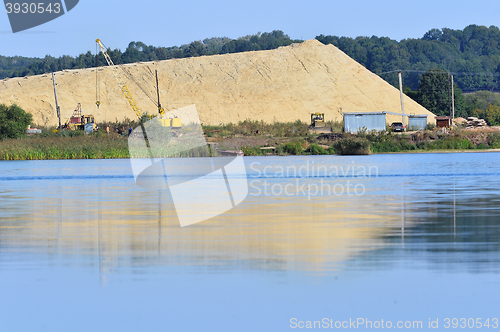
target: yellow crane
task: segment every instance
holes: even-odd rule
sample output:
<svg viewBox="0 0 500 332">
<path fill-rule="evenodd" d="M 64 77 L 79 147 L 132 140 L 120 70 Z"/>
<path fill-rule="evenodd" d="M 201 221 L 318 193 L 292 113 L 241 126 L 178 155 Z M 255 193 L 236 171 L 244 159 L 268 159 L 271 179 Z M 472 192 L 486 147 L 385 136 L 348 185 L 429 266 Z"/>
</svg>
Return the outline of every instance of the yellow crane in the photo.
<svg viewBox="0 0 500 332">
<path fill-rule="evenodd" d="M 100 40 L 101 39 L 95 39 L 108 64 L 112 69 L 114 77 L 115 77 L 121 90 L 125 96 L 127 100 L 133 109 L 138 118 L 141 119 L 143 116 L 131 94 L 129 89 L 125 83 L 118 69 L 114 64 L 107 52 L 106 48 Z M 159 101 L 159 97 L 158 80 L 157 81 L 158 104 L 155 102 L 150 95 L 146 93 L 146 91 L 139 86 L 144 93 L 156 104 L 160 116 L 158 120 L 161 122 L 162 126 L 166 127 L 181 128 L 181 123 L 179 118 L 169 119 L 164 119 L 163 117 L 165 114 L 164 110 L 161 106 Z M 149 115 L 147 116 L 151 119 L 153 116 Z M 157 80 L 157 74 L 156 77 Z"/>
</svg>

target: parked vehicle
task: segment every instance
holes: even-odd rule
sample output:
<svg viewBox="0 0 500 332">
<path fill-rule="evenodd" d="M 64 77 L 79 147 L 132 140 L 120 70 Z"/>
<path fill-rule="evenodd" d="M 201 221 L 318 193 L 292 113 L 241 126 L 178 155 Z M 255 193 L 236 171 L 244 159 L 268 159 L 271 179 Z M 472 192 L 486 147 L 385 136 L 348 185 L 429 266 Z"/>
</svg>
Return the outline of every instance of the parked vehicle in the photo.
<svg viewBox="0 0 500 332">
<path fill-rule="evenodd" d="M 397 132 L 404 132 L 406 128 L 405 127 L 401 122 L 393 122 L 391 125 L 391 127 L 392 131 Z"/>
</svg>

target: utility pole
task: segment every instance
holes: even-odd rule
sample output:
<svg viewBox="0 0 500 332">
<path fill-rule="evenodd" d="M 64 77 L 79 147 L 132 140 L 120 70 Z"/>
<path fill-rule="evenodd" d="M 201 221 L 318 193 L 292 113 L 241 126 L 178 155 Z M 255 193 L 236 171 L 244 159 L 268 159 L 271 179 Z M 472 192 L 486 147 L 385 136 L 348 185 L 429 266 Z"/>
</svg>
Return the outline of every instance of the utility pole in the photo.
<svg viewBox="0 0 500 332">
<path fill-rule="evenodd" d="M 454 82 L 453 75 L 451 75 L 451 92 L 452 98 L 451 96 L 452 106 L 452 120 L 453 122 L 455 112 L 454 99 Z"/>
<path fill-rule="evenodd" d="M 53 71 L 52 74 L 52 76 L 54 91 L 56 105 L 56 109 L 59 122 L 59 127 L 57 128 L 61 128 L 61 121 L 60 108 L 58 104 L 58 102 L 56 90 L 56 85 Z"/>
<path fill-rule="evenodd" d="M 449 109 L 450 114 L 449 112 L 450 115 L 452 111 L 451 98 L 451 89 L 450 78 L 450 74 L 448 71 L 447 75 L 448 87 L 448 93 Z"/>
<path fill-rule="evenodd" d="M 159 87 L 158 79 L 157 70 L 155 70 L 156 84 L 157 91 L 158 105 L 157 104 L 159 114 L 162 114 L 162 107 L 160 102 Z"/>
<path fill-rule="evenodd" d="M 401 104 L 402 118 L 402 122 L 405 129 L 406 127 L 406 121 L 405 116 L 403 95 L 402 80 L 402 73 L 400 70 L 398 73 L 399 80 L 400 94 Z"/>
</svg>

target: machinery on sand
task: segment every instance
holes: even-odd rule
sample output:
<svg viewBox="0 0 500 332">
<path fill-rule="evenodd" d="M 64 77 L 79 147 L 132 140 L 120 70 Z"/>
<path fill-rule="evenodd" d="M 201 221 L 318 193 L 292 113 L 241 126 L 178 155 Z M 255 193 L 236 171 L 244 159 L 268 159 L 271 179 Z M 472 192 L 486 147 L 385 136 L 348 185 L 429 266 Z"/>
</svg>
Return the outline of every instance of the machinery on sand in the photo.
<svg viewBox="0 0 500 332">
<path fill-rule="evenodd" d="M 96 39 L 96 42 L 98 45 L 108 64 L 112 70 L 120 88 L 139 120 L 142 120 L 145 115 L 150 119 L 157 118 L 163 127 L 181 128 L 182 124 L 180 119 L 175 117 L 173 118 L 166 118 L 164 110 L 161 106 L 159 96 L 158 77 L 156 71 L 156 83 L 158 102 L 153 98 L 135 81 L 130 73 L 129 73 L 122 67 L 128 77 L 132 79 L 141 89 L 153 102 L 156 106 L 158 110 L 158 116 L 143 114 L 139 109 L 119 71 L 117 65 L 116 67 L 107 52 L 106 48 L 100 40 L 101 39 Z"/>
<path fill-rule="evenodd" d="M 98 127 L 95 123 L 95 119 L 94 116 L 89 114 L 87 115 L 84 114 L 81 108 L 81 104 L 79 102 L 71 117 L 66 121 L 64 125 L 61 126 L 62 129 L 77 130 L 83 130 L 86 132 L 90 132 L 97 131 Z"/>
<path fill-rule="evenodd" d="M 319 112 L 315 113 L 311 113 L 311 127 L 314 128 L 321 128 L 325 127 L 324 113 L 320 113 Z"/>
</svg>

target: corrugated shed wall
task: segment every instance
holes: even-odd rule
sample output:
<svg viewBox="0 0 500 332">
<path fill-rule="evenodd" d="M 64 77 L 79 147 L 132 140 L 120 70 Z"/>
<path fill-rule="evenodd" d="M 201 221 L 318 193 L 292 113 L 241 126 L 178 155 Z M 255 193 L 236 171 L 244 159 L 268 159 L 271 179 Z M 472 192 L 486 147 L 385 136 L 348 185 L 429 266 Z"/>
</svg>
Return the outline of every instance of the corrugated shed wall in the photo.
<svg viewBox="0 0 500 332">
<path fill-rule="evenodd" d="M 382 131 L 386 129 L 386 114 L 382 113 L 353 113 L 349 114 L 344 114 L 344 132 L 356 133 L 365 128 L 368 131 L 376 130 L 374 131 Z"/>
</svg>

